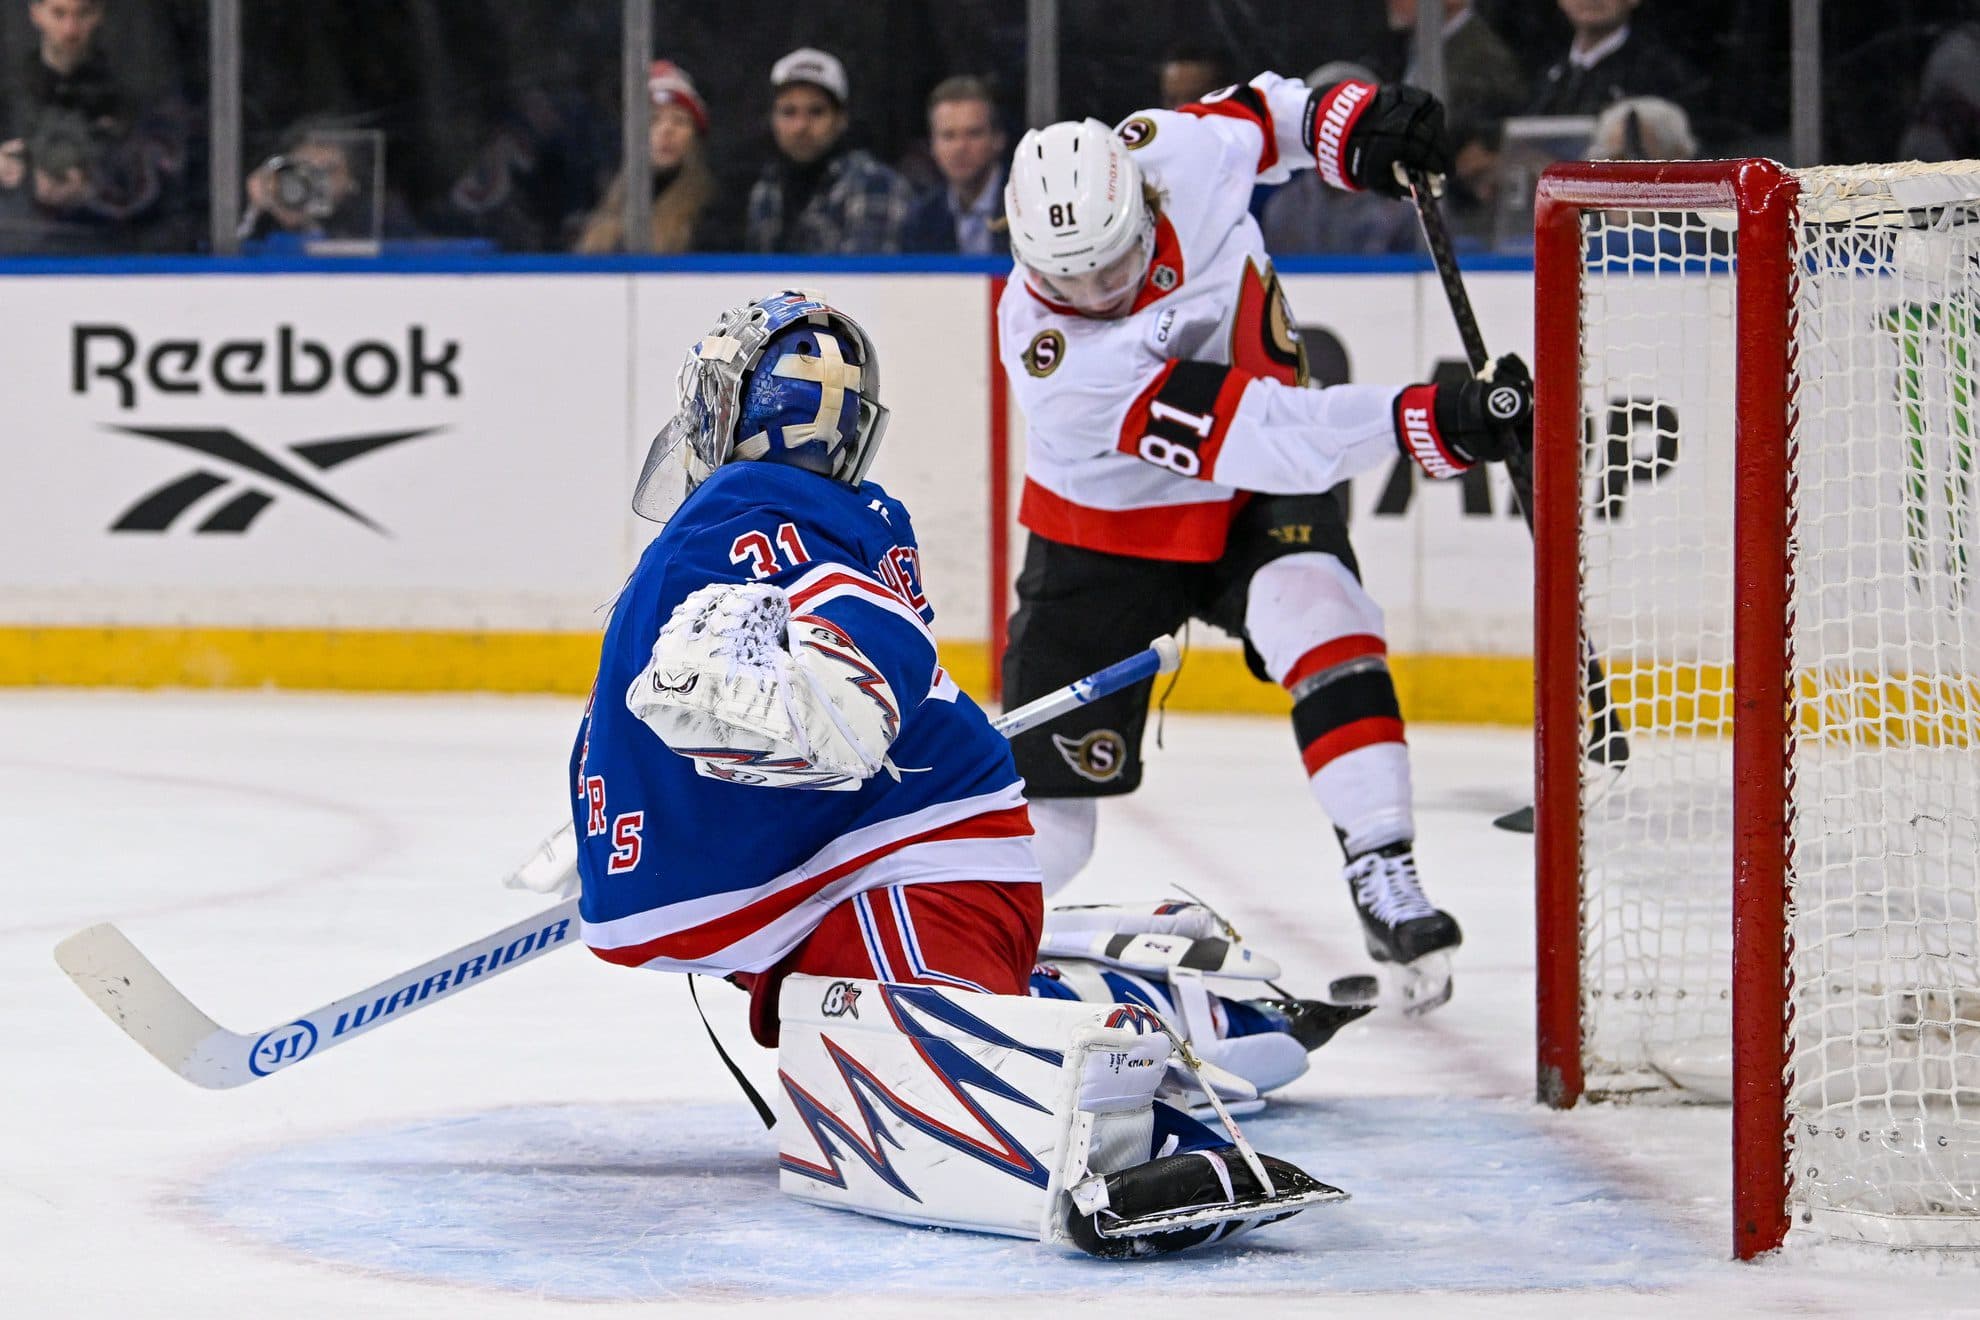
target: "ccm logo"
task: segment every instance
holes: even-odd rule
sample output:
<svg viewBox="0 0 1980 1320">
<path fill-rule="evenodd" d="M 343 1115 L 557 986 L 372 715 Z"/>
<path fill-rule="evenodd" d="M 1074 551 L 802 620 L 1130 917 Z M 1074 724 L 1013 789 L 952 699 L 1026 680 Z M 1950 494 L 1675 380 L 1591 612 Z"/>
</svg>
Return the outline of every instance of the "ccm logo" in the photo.
<svg viewBox="0 0 1980 1320">
<path fill-rule="evenodd" d="M 1460 475 L 1464 469 L 1452 463 L 1436 436 L 1428 407 L 1404 407 L 1401 411 L 1406 442 L 1413 456 L 1429 475 L 1436 478 L 1446 478 Z"/>
</svg>

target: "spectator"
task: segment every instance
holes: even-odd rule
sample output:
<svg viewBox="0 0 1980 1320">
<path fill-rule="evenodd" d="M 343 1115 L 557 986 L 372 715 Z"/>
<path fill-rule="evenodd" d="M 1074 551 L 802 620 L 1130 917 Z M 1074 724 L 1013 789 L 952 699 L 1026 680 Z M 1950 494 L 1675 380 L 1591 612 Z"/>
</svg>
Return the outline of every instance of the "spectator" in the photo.
<svg viewBox="0 0 1980 1320">
<path fill-rule="evenodd" d="M 475 152 L 470 167 L 452 182 L 434 217 L 441 232 L 457 237 L 488 240 L 504 251 L 562 250 L 572 246 L 609 183 L 619 159 L 618 116 L 605 116 L 580 82 L 554 81 L 509 89 L 509 102 L 496 112 L 499 123 Z"/>
<path fill-rule="evenodd" d="M 1698 146 L 1685 111 L 1675 103 L 1655 96 L 1631 97 L 1611 104 L 1597 119 L 1586 154 L 1589 160 L 1680 160 L 1696 158 Z"/>
<path fill-rule="evenodd" d="M 970 255 L 1009 255 L 1009 236 L 1003 206 L 1007 137 L 999 123 L 993 96 L 984 80 L 961 75 L 941 82 L 929 96 L 928 115 L 931 150 L 942 182 L 928 192 L 909 215 L 903 233 L 904 251 L 964 253 Z"/>
<path fill-rule="evenodd" d="M 1641 211 L 1615 210 L 1603 212 L 1603 223 L 1588 226 L 1587 250 L 1590 261 L 1651 257 L 1688 262 L 1696 258 L 1731 256 L 1734 232 L 1723 226 L 1699 222 L 1698 216 L 1675 212 L 1647 216 Z M 1653 97 L 1636 97 L 1614 103 L 1598 118 L 1585 155 L 1591 160 L 1679 160 L 1696 158 L 1698 145 L 1685 110 L 1670 101 Z"/>
<path fill-rule="evenodd" d="M 40 114 L 67 113 L 83 120 L 93 131 L 119 135 L 128 128 L 131 115 L 130 96 L 114 77 L 97 39 L 105 15 L 103 0 L 30 0 L 27 10 L 38 40 L 15 93 L 14 120 L 25 137 Z"/>
<path fill-rule="evenodd" d="M 1557 0 L 1575 31 L 1566 56 L 1550 66 L 1541 77 L 1526 113 L 1540 115 L 1596 115 L 1618 100 L 1639 95 L 1657 96 L 1683 104 L 1696 102 L 1704 91 L 1704 80 L 1695 68 L 1648 34 L 1635 31 L 1631 19 L 1641 0 Z"/>
<path fill-rule="evenodd" d="M 1200 101 L 1204 95 L 1233 84 L 1236 80 L 1227 57 L 1220 51 L 1208 45 L 1186 43 L 1170 48 L 1159 68 L 1160 103 L 1163 108 L 1172 110 L 1182 105 Z"/>
<path fill-rule="evenodd" d="M 418 232 L 402 202 L 383 188 L 383 135 L 374 131 L 332 129 L 319 122 L 292 129 L 286 148 L 257 167 L 244 182 L 247 204 L 238 231 L 241 239 L 262 241 L 275 248 L 327 240 L 363 242 L 414 237 Z"/>
<path fill-rule="evenodd" d="M 113 72 L 98 40 L 106 15 L 103 0 L 31 0 L 26 8 L 37 39 L 7 109 L 13 131 L 0 146 L 0 247 L 34 250 L 114 251 L 180 244 L 184 236 L 153 233 L 184 176 L 186 157 L 182 142 L 171 133 L 172 115 L 161 112 L 140 131 L 135 98 Z"/>
<path fill-rule="evenodd" d="M 652 105 L 648 131 L 648 148 L 652 169 L 653 200 L 650 219 L 651 251 L 658 253 L 681 253 L 691 249 L 700 217 L 714 194 L 714 180 L 703 155 L 709 124 L 707 109 L 688 75 L 668 60 L 659 60 L 651 65 L 648 87 Z M 586 224 L 573 249 L 581 254 L 625 251 L 624 212 L 628 172 L 622 168 Z"/>
<path fill-rule="evenodd" d="M 1532 82 L 1550 61 L 1549 53 L 1559 49 L 1571 36 L 1571 27 L 1557 6 L 1544 0 L 1473 0 L 1473 6 L 1515 54 L 1525 75 L 1529 96 Z M 1683 4 L 1686 0 L 1665 0 L 1669 3 Z"/>
<path fill-rule="evenodd" d="M 1927 57 L 1920 79 L 1919 102 L 1911 123 L 1906 128 L 1898 146 L 1900 158 L 1933 161 L 1964 159 L 1980 156 L 1980 22 L 1970 22 L 1952 26 Z"/>
<path fill-rule="evenodd" d="M 1470 0 L 1442 0 L 1445 17 L 1442 30 L 1445 91 L 1443 97 L 1448 122 L 1457 134 L 1517 112 L 1527 98 L 1526 80 L 1511 50 L 1481 15 L 1477 14 Z M 1387 0 L 1389 23 L 1396 32 L 1413 33 L 1417 22 L 1418 0 Z M 1413 44 L 1401 80 L 1422 85 Z"/>
<path fill-rule="evenodd" d="M 900 250 L 902 228 L 913 203 L 912 191 L 902 178 L 864 150 L 846 145 L 848 83 L 843 66 L 834 55 L 811 48 L 799 48 L 773 65 L 771 126 L 775 152 L 749 192 L 745 243 L 749 251 L 809 254 L 892 253 Z"/>
<path fill-rule="evenodd" d="M 1509 47 L 1470 0 L 1439 0 L 1445 17 L 1441 30 L 1445 91 L 1443 97 L 1454 150 L 1454 167 L 1446 183 L 1444 210 L 1453 239 L 1460 248 L 1490 246 L 1493 234 L 1503 118 L 1518 111 L 1526 98 L 1527 80 Z M 1402 81 L 1422 84 L 1414 40 L 1419 8 L 1418 0 L 1385 0 L 1391 28 L 1409 41 Z M 1412 207 L 1410 215 L 1397 217 L 1386 233 L 1395 250 L 1420 251 L 1420 233 Z"/>
</svg>

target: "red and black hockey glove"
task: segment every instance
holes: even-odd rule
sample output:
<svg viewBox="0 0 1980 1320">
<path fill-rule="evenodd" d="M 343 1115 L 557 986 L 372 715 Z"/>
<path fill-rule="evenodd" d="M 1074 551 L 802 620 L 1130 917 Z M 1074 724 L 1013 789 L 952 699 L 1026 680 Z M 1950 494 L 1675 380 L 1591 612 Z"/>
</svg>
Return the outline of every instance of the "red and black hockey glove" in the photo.
<svg viewBox="0 0 1980 1320">
<path fill-rule="evenodd" d="M 1407 387 L 1396 398 L 1393 417 L 1399 448 L 1433 478 L 1455 477 L 1480 461 L 1502 461 L 1514 453 L 1531 448 L 1533 383 L 1529 369 L 1516 354 L 1499 357 L 1488 378 L 1468 378 L 1454 385 L 1425 384 Z"/>
<path fill-rule="evenodd" d="M 1315 89 L 1308 98 L 1303 127 L 1304 140 L 1324 181 L 1348 190 L 1368 190 L 1399 199 L 1409 191 L 1396 166 L 1419 169 L 1431 174 L 1447 174 L 1453 169 L 1453 149 L 1446 132 L 1444 108 L 1434 95 L 1403 84 L 1382 86 L 1354 79 Z"/>
</svg>

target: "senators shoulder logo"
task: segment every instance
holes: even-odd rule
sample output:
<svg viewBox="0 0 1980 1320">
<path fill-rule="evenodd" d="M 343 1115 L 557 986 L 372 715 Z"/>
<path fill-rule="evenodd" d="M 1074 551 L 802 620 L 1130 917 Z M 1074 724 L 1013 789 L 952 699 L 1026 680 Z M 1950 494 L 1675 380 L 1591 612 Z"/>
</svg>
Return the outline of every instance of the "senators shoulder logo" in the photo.
<svg viewBox="0 0 1980 1320">
<path fill-rule="evenodd" d="M 1029 375 L 1038 378 L 1049 376 L 1062 361 L 1066 350 L 1066 342 L 1062 333 L 1054 328 L 1037 333 L 1024 351 L 1022 360 Z"/>
<path fill-rule="evenodd" d="M 1123 122 L 1116 131 L 1118 135 L 1130 150 L 1138 149 L 1153 141 L 1157 134 L 1157 125 L 1145 115 L 1137 115 Z"/>
</svg>

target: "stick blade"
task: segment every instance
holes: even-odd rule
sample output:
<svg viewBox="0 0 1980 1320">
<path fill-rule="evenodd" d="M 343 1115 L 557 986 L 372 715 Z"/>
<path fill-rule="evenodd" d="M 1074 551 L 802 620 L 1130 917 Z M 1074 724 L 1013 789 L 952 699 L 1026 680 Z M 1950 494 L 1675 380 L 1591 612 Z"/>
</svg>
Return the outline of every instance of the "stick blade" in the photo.
<svg viewBox="0 0 1980 1320">
<path fill-rule="evenodd" d="M 189 1001 L 114 925 L 106 923 L 87 928 L 64 939 L 55 949 L 55 961 L 83 993 L 128 1036 L 174 1073 L 205 1088 L 226 1088 L 251 1080 L 246 1070 L 217 1069 L 211 1066 L 215 1043 L 233 1037 Z"/>
<path fill-rule="evenodd" d="M 1497 828 L 1511 832 L 1527 834 L 1533 834 L 1535 830 L 1534 806 L 1524 806 L 1495 818 L 1492 823 Z"/>
</svg>

